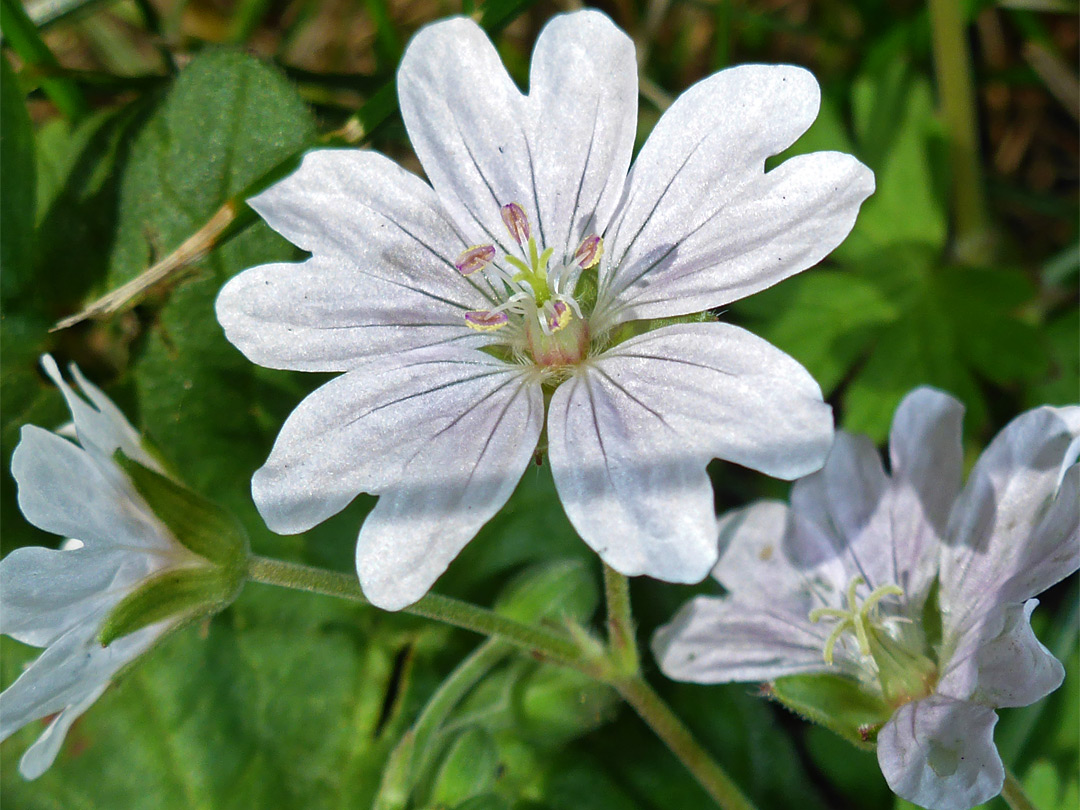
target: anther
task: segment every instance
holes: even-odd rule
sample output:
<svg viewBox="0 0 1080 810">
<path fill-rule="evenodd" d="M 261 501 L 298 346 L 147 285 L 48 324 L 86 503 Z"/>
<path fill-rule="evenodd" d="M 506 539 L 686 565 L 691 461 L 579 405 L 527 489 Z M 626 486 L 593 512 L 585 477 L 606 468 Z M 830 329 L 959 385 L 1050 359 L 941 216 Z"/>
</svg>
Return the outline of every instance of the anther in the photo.
<svg viewBox="0 0 1080 810">
<path fill-rule="evenodd" d="M 465 314 L 464 318 L 467 325 L 474 330 L 482 332 L 494 331 L 504 326 L 508 321 L 508 317 L 505 312 L 485 311 L 470 311 Z"/>
<path fill-rule="evenodd" d="M 501 207 L 501 216 L 511 236 L 519 245 L 523 245 L 530 240 L 530 229 L 526 215 L 522 207 L 516 203 L 509 203 Z"/>
<path fill-rule="evenodd" d="M 583 240 L 577 249 L 574 255 L 574 261 L 584 270 L 590 269 L 598 263 L 603 253 L 603 243 L 602 238 L 596 235 L 590 235 Z"/>
<path fill-rule="evenodd" d="M 455 268 L 466 277 L 483 269 L 494 259 L 496 252 L 494 245 L 477 245 L 469 248 L 460 255 L 455 262 Z"/>
</svg>

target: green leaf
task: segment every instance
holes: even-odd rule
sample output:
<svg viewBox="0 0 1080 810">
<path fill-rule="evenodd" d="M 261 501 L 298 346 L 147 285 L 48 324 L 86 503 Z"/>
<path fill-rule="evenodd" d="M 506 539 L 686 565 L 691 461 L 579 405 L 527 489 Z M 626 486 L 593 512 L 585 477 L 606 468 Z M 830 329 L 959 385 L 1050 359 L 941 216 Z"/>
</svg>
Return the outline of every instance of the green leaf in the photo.
<svg viewBox="0 0 1080 810">
<path fill-rule="evenodd" d="M 0 232 L 4 235 L 0 243 L 0 300 L 6 305 L 8 300 L 23 290 L 32 280 L 32 265 L 35 225 L 34 219 L 36 186 L 33 130 L 19 83 L 5 55 L 0 55 L 0 174 L 3 178 L 4 189 L 0 201 Z"/>
<path fill-rule="evenodd" d="M 144 427 L 175 463 L 183 480 L 244 518 L 250 529 L 266 532 L 251 506 L 248 482 L 254 470 L 264 459 L 275 432 L 299 393 L 287 376 L 258 370 L 227 343 L 214 317 L 213 302 L 223 281 L 251 265 L 297 258 L 296 250 L 260 222 L 219 247 L 195 267 L 195 279 L 176 287 L 153 315 L 132 370 Z M 250 56 L 229 50 L 212 50 L 199 55 L 184 70 L 134 142 L 122 185 L 119 229 L 111 264 L 110 287 L 126 281 L 183 241 L 229 198 L 312 140 L 312 118 L 284 76 Z"/>
</svg>

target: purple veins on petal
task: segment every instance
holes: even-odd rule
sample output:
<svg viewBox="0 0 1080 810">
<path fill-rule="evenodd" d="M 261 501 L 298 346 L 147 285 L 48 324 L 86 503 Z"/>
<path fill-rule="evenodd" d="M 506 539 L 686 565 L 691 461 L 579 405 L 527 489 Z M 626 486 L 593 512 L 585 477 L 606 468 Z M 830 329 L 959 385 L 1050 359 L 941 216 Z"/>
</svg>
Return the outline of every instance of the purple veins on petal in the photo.
<svg viewBox="0 0 1080 810">
<path fill-rule="evenodd" d="M 465 320 L 467 325 L 473 329 L 481 332 L 492 331 L 499 329 L 507 323 L 508 317 L 505 312 L 498 312 L 492 311 L 481 310 L 477 311 L 470 311 L 465 314 Z"/>
<path fill-rule="evenodd" d="M 516 203 L 510 203 L 501 207 L 501 216 L 512 238 L 520 245 L 526 244 L 530 237 L 530 229 L 527 217 L 522 207 Z"/>
<path fill-rule="evenodd" d="M 465 250 L 455 261 L 455 268 L 466 277 L 483 269 L 494 259 L 496 251 L 494 245 L 475 245 Z"/>
</svg>

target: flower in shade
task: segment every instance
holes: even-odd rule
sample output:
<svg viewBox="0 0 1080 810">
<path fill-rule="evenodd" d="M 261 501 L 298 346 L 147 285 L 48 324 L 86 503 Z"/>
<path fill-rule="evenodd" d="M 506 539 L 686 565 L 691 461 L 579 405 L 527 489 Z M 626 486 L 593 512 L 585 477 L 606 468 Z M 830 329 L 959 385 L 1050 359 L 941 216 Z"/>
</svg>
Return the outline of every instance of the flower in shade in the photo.
<svg viewBox="0 0 1080 810">
<path fill-rule="evenodd" d="M 819 89 L 812 75 L 797 67 L 749 65 L 719 72 L 689 89 L 664 113 L 630 169 L 638 112 L 634 45 L 604 14 L 584 11 L 555 17 L 541 32 L 532 57 L 528 96 L 518 91 L 484 32 L 468 18 L 452 19 L 423 28 L 412 40 L 401 63 L 397 85 L 404 123 L 431 185 L 372 151 L 326 150 L 309 153 L 296 173 L 249 201 L 270 226 L 313 255 L 305 263 L 256 266 L 226 284 L 217 302 L 217 315 L 229 339 L 255 363 L 274 368 L 344 373 L 309 396 L 287 420 L 266 463 L 253 477 L 253 497 L 271 530 L 300 533 L 340 511 L 361 491 L 381 496 L 360 531 L 356 566 L 366 595 L 382 608 L 397 609 L 421 597 L 460 550 L 505 503 L 544 436 L 558 494 L 578 534 L 614 569 L 682 583 L 703 579 L 715 561 L 714 513 L 706 463 L 718 457 L 785 479 L 804 475 L 822 465 L 832 438 L 831 413 L 812 377 L 791 358 L 741 328 L 696 315 L 761 290 L 818 262 L 849 234 L 861 202 L 873 191 L 872 173 L 851 156 L 827 151 L 796 157 L 765 173 L 764 159 L 789 147 L 818 114 Z"/>
<path fill-rule="evenodd" d="M 835 673 L 850 679 L 879 701 L 883 725 L 863 730 L 868 740 L 876 734 L 877 757 L 889 786 L 903 798 L 935 810 L 966 810 L 1000 793 L 1005 771 L 992 739 L 997 708 L 1029 705 L 1055 690 L 1063 680 L 1063 667 L 1034 636 L 1029 621 L 1039 594 L 1080 567 L 1078 506 L 1080 407 L 1034 409 L 1013 420 L 988 446 L 962 487 L 961 405 L 949 395 L 924 387 L 907 396 L 896 412 L 890 437 L 888 474 L 870 440 L 840 433 L 824 469 L 794 483 L 790 505 L 766 500 L 720 518 L 721 557 L 714 573 L 728 595 L 693 599 L 653 640 L 662 671 L 675 679 L 707 683 L 776 679 L 809 673 Z"/>
<path fill-rule="evenodd" d="M 72 413 L 74 430 L 55 433 L 33 426 L 24 426 L 10 466 L 18 488 L 18 504 L 26 519 L 39 528 L 66 538 L 60 550 L 37 547 L 17 548 L 0 561 L 0 632 L 44 651 L 0 696 L 0 741 L 35 719 L 50 718 L 43 733 L 21 758 L 20 771 L 28 780 L 40 776 L 53 762 L 71 725 L 100 697 L 118 673 L 184 622 L 217 611 L 230 603 L 240 586 L 247 541 L 214 509 L 170 480 L 117 407 L 72 365 L 71 372 L 85 399 L 65 382 L 51 356 L 42 358 L 45 370 L 62 391 Z M 167 522 L 184 527 L 180 535 Z M 155 513 L 147 498 L 164 511 Z"/>
</svg>

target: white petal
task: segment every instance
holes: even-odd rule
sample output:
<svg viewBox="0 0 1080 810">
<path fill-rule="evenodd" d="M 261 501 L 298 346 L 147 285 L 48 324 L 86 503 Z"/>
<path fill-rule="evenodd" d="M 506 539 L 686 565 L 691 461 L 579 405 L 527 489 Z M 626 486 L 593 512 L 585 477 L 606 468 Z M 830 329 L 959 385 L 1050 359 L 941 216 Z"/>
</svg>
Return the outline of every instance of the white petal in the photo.
<svg viewBox="0 0 1080 810">
<path fill-rule="evenodd" d="M 18 504 L 27 520 L 45 531 L 80 540 L 88 546 L 123 546 L 164 551 L 173 550 L 175 543 L 166 530 L 148 511 L 148 507 L 133 495 L 118 488 L 116 482 L 108 479 L 90 454 L 69 441 L 35 426 L 22 427 L 21 440 L 13 455 L 11 468 L 18 487 Z"/>
<path fill-rule="evenodd" d="M 44 355 L 40 361 L 46 373 L 60 389 L 72 414 L 79 440 L 84 447 L 96 449 L 103 457 L 110 458 L 118 448 L 128 457 L 155 471 L 163 472 L 158 461 L 143 450 L 141 437 L 111 400 L 83 376 L 78 367 L 72 364 L 69 369 L 89 403 L 75 392 L 64 380 L 56 363 L 50 355 Z"/>
<path fill-rule="evenodd" d="M 1064 667 L 1035 636 L 1030 624 L 1030 617 L 1038 602 L 1035 598 L 1022 605 L 1011 606 L 1007 609 L 1004 629 L 998 637 L 982 645 L 976 654 L 978 677 L 977 695 L 980 701 L 996 707 L 1016 707 L 1029 705 L 1051 693 L 1063 683 Z"/>
<path fill-rule="evenodd" d="M 1077 539 L 1070 511 L 1076 509 L 1075 499 L 1056 508 L 1052 529 L 1040 535 L 1039 529 L 1056 490 L 1063 459 L 1075 435 L 1080 432 L 1080 407 L 1058 409 L 1045 407 L 1022 414 L 1007 425 L 982 454 L 953 509 L 948 528 L 948 542 L 942 551 L 941 598 L 947 642 L 969 631 L 998 602 L 1019 602 L 1039 593 L 1031 588 L 1044 588 L 1077 569 Z"/>
<path fill-rule="evenodd" d="M 322 386 L 304 400 L 288 418 L 265 465 L 253 476 L 252 487 L 256 504 L 267 525 L 276 532 L 290 534 L 305 531 L 343 509 L 359 492 L 382 493 L 399 481 L 411 459 L 444 430 L 459 442 L 462 450 L 474 443 L 481 445 L 490 437 L 452 430 L 454 424 L 479 403 L 521 383 L 519 370 L 481 352 L 447 346 L 434 350 L 414 351 L 372 360 Z"/>
<path fill-rule="evenodd" d="M 397 85 L 401 112 L 413 147 L 427 175 L 453 220 L 466 228 L 469 243 L 498 243 L 507 251 L 516 248 L 502 222 L 499 207 L 512 202 L 520 203 L 535 225 L 537 213 L 532 157 L 527 135 L 531 125 L 528 105 L 504 68 L 499 55 L 484 32 L 469 18 L 454 18 L 424 27 L 411 39 L 399 67 Z"/>
<path fill-rule="evenodd" d="M 528 101 L 534 117 L 536 184 L 542 245 L 554 248 L 556 257 L 570 257 L 587 234 L 602 234 L 620 197 L 631 158 L 636 131 L 638 96 L 637 67 L 633 42 L 602 13 L 588 10 L 553 17 L 538 37 L 532 58 Z"/>
<path fill-rule="evenodd" d="M 107 647 L 102 647 L 96 640 L 97 631 L 107 612 L 107 608 L 85 617 L 83 621 L 55 640 L 0 696 L 0 741 L 29 722 L 59 712 L 69 706 L 81 704 L 92 694 L 108 683 L 120 669 L 146 651 L 175 621 L 169 620 L 149 626 L 117 640 Z"/>
<path fill-rule="evenodd" d="M 717 323 L 673 325 L 623 342 L 584 367 L 557 389 L 551 401 L 548 425 L 550 455 L 555 482 L 568 516 L 581 536 L 610 565 L 625 574 L 646 574 L 673 582 L 694 582 L 706 575 L 717 555 L 711 488 L 704 469 L 709 458 L 720 457 L 779 476 L 795 477 L 820 465 L 832 438 L 831 410 L 821 402 L 819 388 L 800 365 L 765 342 L 736 327 Z"/>
<path fill-rule="evenodd" d="M 662 671 L 671 679 L 701 683 L 719 683 L 769 680 L 788 675 L 842 670 L 841 659 L 832 668 L 824 662 L 823 651 L 828 630 L 812 625 L 779 595 L 771 601 L 697 597 L 686 604 L 670 623 L 660 628 L 653 637 L 652 649 Z"/>
<path fill-rule="evenodd" d="M 987 707 L 937 696 L 902 705 L 879 733 L 877 740 L 878 761 L 889 787 L 899 796 L 930 810 L 968 810 L 999 794 L 1004 781 L 1004 768 L 993 742 L 993 729 L 998 719 L 995 712 Z"/>
<path fill-rule="evenodd" d="M 818 263 L 846 238 L 854 224 L 860 205 L 874 190 L 873 173 L 852 156 L 833 152 L 821 152 L 793 158 L 764 175 L 758 163 L 756 177 L 735 172 L 742 184 L 733 189 L 722 174 L 724 163 L 702 166 L 701 190 L 682 187 L 687 170 L 671 180 L 671 191 L 655 202 L 648 221 L 632 244 L 627 244 L 628 225 L 618 222 L 611 262 L 622 256 L 608 288 L 603 290 L 598 307 L 614 310 L 604 323 L 682 315 L 714 308 L 757 292 Z M 639 170 L 635 168 L 629 192 L 632 201 Z"/>
<path fill-rule="evenodd" d="M 488 381 L 473 386 L 472 400 L 467 403 L 458 398 L 444 409 L 433 409 L 417 428 L 424 438 L 404 464 L 400 479 L 384 491 L 360 531 L 355 563 L 364 593 L 378 607 L 395 611 L 420 599 L 478 530 L 505 504 L 532 457 L 543 426 L 544 406 L 542 388 L 511 372 L 503 372 L 497 388 L 491 388 Z"/>
<path fill-rule="evenodd" d="M 20 761 L 19 772 L 26 780 L 32 780 L 41 776 L 53 763 L 71 726 L 109 688 L 107 683 L 88 693 L 80 702 L 68 706 L 58 713 L 40 736 L 26 751 Z"/>
<path fill-rule="evenodd" d="M 491 304 L 475 289 L 462 281 L 463 289 L 451 290 L 452 285 L 435 276 L 457 272 L 438 265 L 417 263 L 408 269 L 387 252 L 367 260 L 375 272 L 364 271 L 348 260 L 318 256 L 302 264 L 272 264 L 251 268 L 228 281 L 217 299 L 216 312 L 228 339 L 254 362 L 265 367 L 310 371 L 346 371 L 368 357 L 451 342 L 484 343 L 485 338 L 466 326 L 464 316 L 469 309 L 487 309 Z"/>
<path fill-rule="evenodd" d="M 154 556 L 105 545 L 62 552 L 33 546 L 16 549 L 0 561 L 0 632 L 25 643 L 40 647 L 46 646 L 89 614 L 118 601 L 132 584 L 157 569 Z"/>
<path fill-rule="evenodd" d="M 889 449 L 891 466 L 892 536 L 899 584 L 912 602 L 920 602 L 936 575 L 941 544 L 945 536 L 949 513 L 960 490 L 963 468 L 962 423 L 963 405 L 953 397 L 931 388 L 920 388 L 905 397 L 896 411 L 891 428 Z"/>
<path fill-rule="evenodd" d="M 778 501 L 762 500 L 745 507 L 727 512 L 718 521 L 720 558 L 712 574 L 729 592 L 751 595 L 766 591 L 782 594 L 799 592 L 806 574 L 789 557 L 788 551 L 793 518 L 787 505 Z"/>
<path fill-rule="evenodd" d="M 1046 696 L 1061 685 L 1064 675 L 1062 665 L 1036 638 L 1030 625 L 1030 617 L 1039 600 L 1031 599 L 1025 603 L 999 607 L 962 638 L 958 649 L 951 655 L 937 687 L 939 693 L 959 699 L 971 699 L 996 708 L 1026 706 Z"/>
</svg>

